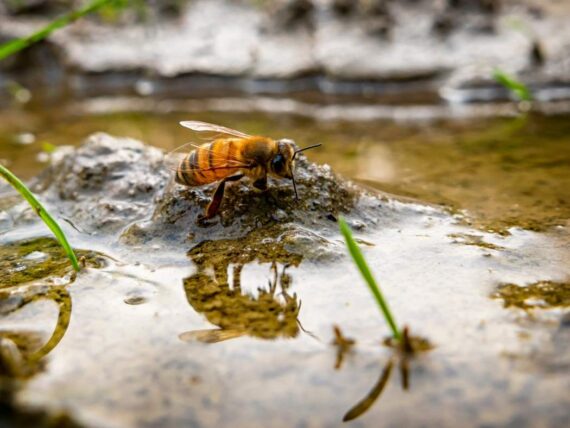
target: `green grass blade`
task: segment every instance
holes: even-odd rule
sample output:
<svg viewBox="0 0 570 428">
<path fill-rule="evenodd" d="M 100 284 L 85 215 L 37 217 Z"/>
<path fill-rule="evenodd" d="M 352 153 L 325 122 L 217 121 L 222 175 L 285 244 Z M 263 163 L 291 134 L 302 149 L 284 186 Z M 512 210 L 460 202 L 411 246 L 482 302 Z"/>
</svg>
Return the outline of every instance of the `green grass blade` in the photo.
<svg viewBox="0 0 570 428">
<path fill-rule="evenodd" d="M 378 304 L 385 319 L 391 330 L 395 340 L 400 341 L 401 337 L 401 334 L 397 327 L 387 303 L 367 264 L 365 259 L 353 236 L 350 228 L 342 217 L 339 220 L 339 224 L 340 230 L 344 238 L 351 256 L 360 271 Z"/>
<path fill-rule="evenodd" d="M 4 178 L 23 196 L 53 233 L 61 244 L 70 260 L 73 267 L 76 271 L 80 270 L 78 261 L 74 252 L 66 238 L 64 233 L 59 225 L 51 216 L 47 211 L 20 179 L 19 179 L 4 166 L 0 165 L 0 175 Z"/>
<path fill-rule="evenodd" d="M 76 11 L 71 12 L 56 19 L 38 31 L 26 37 L 10 41 L 0 46 L 0 60 L 1 60 L 22 50 L 37 42 L 42 40 L 48 36 L 54 31 L 61 28 L 106 5 L 116 2 L 118 0 L 95 0 L 84 7 Z"/>
<path fill-rule="evenodd" d="M 514 77 L 499 69 L 495 69 L 493 72 L 493 78 L 500 84 L 506 88 L 510 91 L 521 101 L 532 101 L 532 94 L 529 88 L 523 83 L 519 81 Z"/>
</svg>

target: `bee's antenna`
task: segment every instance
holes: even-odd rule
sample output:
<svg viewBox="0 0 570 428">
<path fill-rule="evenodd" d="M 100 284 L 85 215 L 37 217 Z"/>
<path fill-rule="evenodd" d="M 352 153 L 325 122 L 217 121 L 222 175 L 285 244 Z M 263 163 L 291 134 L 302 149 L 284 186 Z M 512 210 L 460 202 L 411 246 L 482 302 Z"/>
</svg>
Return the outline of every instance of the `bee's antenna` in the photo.
<svg viewBox="0 0 570 428">
<path fill-rule="evenodd" d="M 295 151 L 292 157 L 292 160 L 294 160 L 297 154 L 306 150 L 318 147 L 322 145 L 323 144 L 315 144 Z M 293 184 L 296 202 L 297 201 L 299 200 L 298 195 L 296 184 L 293 174 L 291 177 Z"/>
<path fill-rule="evenodd" d="M 321 146 L 323 144 L 317 144 L 313 145 L 306 147 L 302 149 L 296 150 L 293 155 L 292 159 L 296 159 L 295 158 L 297 154 L 306 150 L 307 150 Z"/>
<path fill-rule="evenodd" d="M 298 201 L 299 200 L 297 190 L 296 183 L 293 175 L 291 175 L 291 180 L 292 178 L 293 185 L 295 196 L 296 201 Z"/>
</svg>

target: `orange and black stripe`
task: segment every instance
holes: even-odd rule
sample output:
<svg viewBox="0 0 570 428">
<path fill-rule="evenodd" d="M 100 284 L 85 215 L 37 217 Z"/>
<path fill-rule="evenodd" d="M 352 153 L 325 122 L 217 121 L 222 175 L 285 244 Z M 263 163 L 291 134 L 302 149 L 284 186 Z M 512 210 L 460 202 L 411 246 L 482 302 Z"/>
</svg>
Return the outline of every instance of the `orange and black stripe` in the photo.
<svg viewBox="0 0 570 428">
<path fill-rule="evenodd" d="M 231 139 L 220 139 L 198 148 L 189 153 L 180 164 L 177 174 L 177 182 L 190 186 L 196 186 L 206 184 L 220 180 L 240 170 L 242 168 L 237 166 L 232 166 L 232 162 L 238 160 L 241 154 L 239 140 Z"/>
</svg>

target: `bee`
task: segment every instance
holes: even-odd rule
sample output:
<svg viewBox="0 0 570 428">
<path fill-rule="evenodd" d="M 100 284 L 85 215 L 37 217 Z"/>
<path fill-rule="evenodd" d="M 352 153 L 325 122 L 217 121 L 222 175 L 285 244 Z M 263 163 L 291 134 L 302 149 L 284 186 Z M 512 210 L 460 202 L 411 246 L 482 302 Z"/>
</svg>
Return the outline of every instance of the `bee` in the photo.
<svg viewBox="0 0 570 428">
<path fill-rule="evenodd" d="M 288 179 L 292 181 L 295 199 L 298 200 L 297 188 L 294 176 L 294 161 L 298 153 L 322 145 L 316 144 L 299 150 L 293 140 L 287 139 L 276 140 L 262 136 L 252 136 L 245 133 L 218 125 L 197 121 L 182 121 L 181 125 L 198 133 L 205 133 L 208 141 L 200 145 L 189 143 L 182 146 L 169 153 L 166 157 L 166 165 L 175 172 L 175 179 L 177 183 L 191 187 L 204 185 L 219 182 L 205 211 L 204 218 L 208 220 L 217 214 L 223 198 L 226 183 L 240 180 L 246 176 L 250 179 L 254 188 L 263 191 L 267 189 L 267 175 L 280 179 Z"/>
</svg>

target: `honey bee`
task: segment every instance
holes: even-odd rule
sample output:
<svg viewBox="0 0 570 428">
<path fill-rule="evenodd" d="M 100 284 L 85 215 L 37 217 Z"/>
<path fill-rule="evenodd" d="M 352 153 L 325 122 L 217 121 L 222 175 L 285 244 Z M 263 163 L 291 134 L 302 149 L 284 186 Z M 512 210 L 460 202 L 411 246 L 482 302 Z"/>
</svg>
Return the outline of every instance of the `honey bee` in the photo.
<svg viewBox="0 0 570 428">
<path fill-rule="evenodd" d="M 250 179 L 254 188 L 263 191 L 267 189 L 267 175 L 280 179 L 285 178 L 292 181 L 295 198 L 299 200 L 294 175 L 294 163 L 296 155 L 301 152 L 322 145 L 316 144 L 299 150 L 291 139 L 282 139 L 276 140 L 262 136 L 253 136 L 218 125 L 197 121 L 182 121 L 181 125 L 196 132 L 209 134 L 208 142 L 198 145 L 191 143 L 186 144 L 169 153 L 166 157 L 166 165 L 176 173 L 175 179 L 177 183 L 191 187 L 204 185 L 220 181 L 205 211 L 204 218 L 208 220 L 217 214 L 222 200 L 226 183 L 239 180 L 246 176 Z"/>
</svg>

